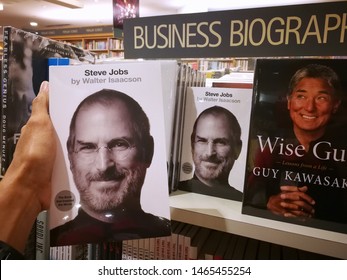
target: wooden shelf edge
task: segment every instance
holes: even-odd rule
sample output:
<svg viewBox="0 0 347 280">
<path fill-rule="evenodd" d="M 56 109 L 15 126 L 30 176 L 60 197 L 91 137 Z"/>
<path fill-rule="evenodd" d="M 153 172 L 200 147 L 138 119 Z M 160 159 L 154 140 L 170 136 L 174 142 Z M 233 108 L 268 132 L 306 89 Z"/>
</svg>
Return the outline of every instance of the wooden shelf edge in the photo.
<svg viewBox="0 0 347 280">
<path fill-rule="evenodd" d="M 272 243 L 278 244 L 337 258 L 347 259 L 347 234 L 339 233 L 287 223 L 270 220 L 241 214 L 241 203 L 239 202 L 186 192 L 176 191 L 170 195 L 170 201 L 171 219 L 231 233 Z"/>
</svg>

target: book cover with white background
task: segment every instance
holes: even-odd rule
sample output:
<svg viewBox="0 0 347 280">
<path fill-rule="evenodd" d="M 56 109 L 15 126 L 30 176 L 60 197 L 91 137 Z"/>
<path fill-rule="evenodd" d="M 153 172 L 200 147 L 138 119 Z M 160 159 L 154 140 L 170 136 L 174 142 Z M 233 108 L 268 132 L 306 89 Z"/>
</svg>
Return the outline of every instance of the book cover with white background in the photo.
<svg viewBox="0 0 347 280">
<path fill-rule="evenodd" d="M 249 124 L 251 111 L 252 95 L 252 89 L 226 88 L 198 87 L 192 87 L 188 88 L 185 106 L 184 125 L 182 151 L 180 159 L 180 181 L 188 180 L 191 179 L 194 173 L 194 165 L 192 157 L 191 140 L 191 135 L 195 121 L 201 112 L 208 108 L 215 106 L 220 106 L 230 111 L 237 119 L 241 128 L 241 132 L 242 148 L 239 156 L 229 174 L 229 184 L 239 191 L 243 192 L 244 177 L 246 164 L 247 148 L 249 129 Z"/>
<path fill-rule="evenodd" d="M 50 225 L 51 229 L 73 219 L 77 214 L 79 203 L 79 194 L 76 188 L 70 169 L 66 144 L 68 138 L 70 122 L 73 114 L 80 102 L 89 95 L 103 89 L 113 89 L 122 92 L 136 100 L 148 117 L 150 124 L 150 133 L 154 139 L 154 153 L 151 165 L 148 169 L 142 189 L 141 200 L 141 207 L 145 212 L 168 219 L 170 215 L 169 211 L 167 169 L 166 151 L 163 104 L 161 66 L 159 62 L 141 62 L 137 63 L 128 63 L 50 67 L 50 113 L 58 138 L 58 152 L 52 180 L 52 200 L 50 212 Z M 56 205 L 64 201 L 65 205 Z"/>
</svg>

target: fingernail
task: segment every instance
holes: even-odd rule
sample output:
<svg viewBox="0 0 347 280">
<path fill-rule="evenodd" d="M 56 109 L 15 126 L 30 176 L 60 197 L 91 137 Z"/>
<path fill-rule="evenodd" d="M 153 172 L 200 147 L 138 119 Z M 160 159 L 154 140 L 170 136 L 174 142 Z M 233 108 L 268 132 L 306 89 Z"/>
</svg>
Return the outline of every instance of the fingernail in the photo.
<svg viewBox="0 0 347 280">
<path fill-rule="evenodd" d="M 46 81 L 44 81 L 41 83 L 40 90 L 40 91 L 44 91 L 48 90 L 48 85 L 50 84 Z"/>
</svg>

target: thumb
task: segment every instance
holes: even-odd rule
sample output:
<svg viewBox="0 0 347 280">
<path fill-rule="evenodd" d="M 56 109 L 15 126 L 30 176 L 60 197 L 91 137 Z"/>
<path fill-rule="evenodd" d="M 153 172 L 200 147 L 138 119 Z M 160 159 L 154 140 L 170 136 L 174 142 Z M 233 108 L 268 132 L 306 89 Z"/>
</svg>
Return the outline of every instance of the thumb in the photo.
<svg viewBox="0 0 347 280">
<path fill-rule="evenodd" d="M 49 103 L 49 84 L 47 81 L 43 81 L 41 84 L 40 89 L 38 94 L 33 101 L 32 106 L 32 114 L 36 114 L 41 113 L 43 112 L 48 113 Z"/>
</svg>

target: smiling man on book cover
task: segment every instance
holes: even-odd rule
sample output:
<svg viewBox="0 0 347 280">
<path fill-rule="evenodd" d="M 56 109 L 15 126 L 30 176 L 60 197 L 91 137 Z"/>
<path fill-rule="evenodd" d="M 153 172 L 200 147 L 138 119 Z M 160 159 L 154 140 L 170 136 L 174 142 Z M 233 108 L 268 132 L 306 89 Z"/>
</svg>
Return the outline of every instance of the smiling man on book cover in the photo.
<svg viewBox="0 0 347 280">
<path fill-rule="evenodd" d="M 245 186 L 245 197 L 243 207 L 243 213 L 340 232 L 347 233 L 347 193 L 346 176 L 347 172 L 346 115 L 346 104 L 347 84 L 345 73 L 347 61 L 342 59 L 291 59 L 273 60 L 258 60 L 255 75 L 256 85 L 254 99 L 249 145 L 249 151 L 247 163 L 247 176 Z"/>
</svg>

